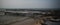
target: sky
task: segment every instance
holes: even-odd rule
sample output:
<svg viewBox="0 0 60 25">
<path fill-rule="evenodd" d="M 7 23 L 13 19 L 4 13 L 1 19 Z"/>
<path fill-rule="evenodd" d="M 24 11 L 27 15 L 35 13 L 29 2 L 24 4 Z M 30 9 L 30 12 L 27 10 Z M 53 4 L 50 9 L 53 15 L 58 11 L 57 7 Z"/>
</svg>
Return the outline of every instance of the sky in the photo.
<svg viewBox="0 0 60 25">
<path fill-rule="evenodd" d="M 0 1 L 1 5 L 0 3 L 0 8 L 58 8 L 59 4 L 58 6 L 58 0 L 0 0 L 1 2 Z"/>
</svg>

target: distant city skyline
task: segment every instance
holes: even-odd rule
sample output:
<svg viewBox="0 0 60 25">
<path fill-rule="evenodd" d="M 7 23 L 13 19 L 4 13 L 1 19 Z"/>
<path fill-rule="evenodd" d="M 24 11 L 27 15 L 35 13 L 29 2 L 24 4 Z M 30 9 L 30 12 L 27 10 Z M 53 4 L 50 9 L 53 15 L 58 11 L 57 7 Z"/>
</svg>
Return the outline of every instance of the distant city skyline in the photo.
<svg viewBox="0 0 60 25">
<path fill-rule="evenodd" d="M 0 7 L 1 8 L 58 8 L 59 4 L 58 6 L 58 0 L 1 0 L 0 4 L 1 2 Z"/>
</svg>

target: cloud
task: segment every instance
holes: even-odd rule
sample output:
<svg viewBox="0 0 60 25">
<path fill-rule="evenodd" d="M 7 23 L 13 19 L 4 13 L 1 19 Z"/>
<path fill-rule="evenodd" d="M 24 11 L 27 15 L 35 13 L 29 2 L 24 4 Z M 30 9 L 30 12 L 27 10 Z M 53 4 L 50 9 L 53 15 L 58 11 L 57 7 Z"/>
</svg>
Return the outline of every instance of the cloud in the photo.
<svg viewBox="0 0 60 25">
<path fill-rule="evenodd" d="M 57 0 L 2 0 L 2 8 L 57 8 L 57 3 L 56 5 Z"/>
</svg>

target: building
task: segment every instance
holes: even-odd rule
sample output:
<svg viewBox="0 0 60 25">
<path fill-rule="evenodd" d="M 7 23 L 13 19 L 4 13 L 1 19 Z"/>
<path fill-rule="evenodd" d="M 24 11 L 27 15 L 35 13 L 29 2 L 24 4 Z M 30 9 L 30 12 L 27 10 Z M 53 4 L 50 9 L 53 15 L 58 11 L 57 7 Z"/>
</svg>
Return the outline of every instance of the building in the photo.
<svg viewBox="0 0 60 25">
<path fill-rule="evenodd" d="M 5 15 L 4 9 L 0 9 L 0 15 Z"/>
</svg>

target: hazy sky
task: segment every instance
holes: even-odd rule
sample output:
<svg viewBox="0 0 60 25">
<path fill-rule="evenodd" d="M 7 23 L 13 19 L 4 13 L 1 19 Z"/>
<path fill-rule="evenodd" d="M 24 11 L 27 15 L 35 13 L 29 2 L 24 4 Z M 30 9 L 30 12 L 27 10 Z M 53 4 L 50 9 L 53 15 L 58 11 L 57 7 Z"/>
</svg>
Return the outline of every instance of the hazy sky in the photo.
<svg viewBox="0 0 60 25">
<path fill-rule="evenodd" d="M 57 8 L 58 6 L 58 2 L 57 1 L 59 0 L 1 0 L 0 4 L 1 2 L 0 6 L 1 4 L 1 8 Z"/>
</svg>

